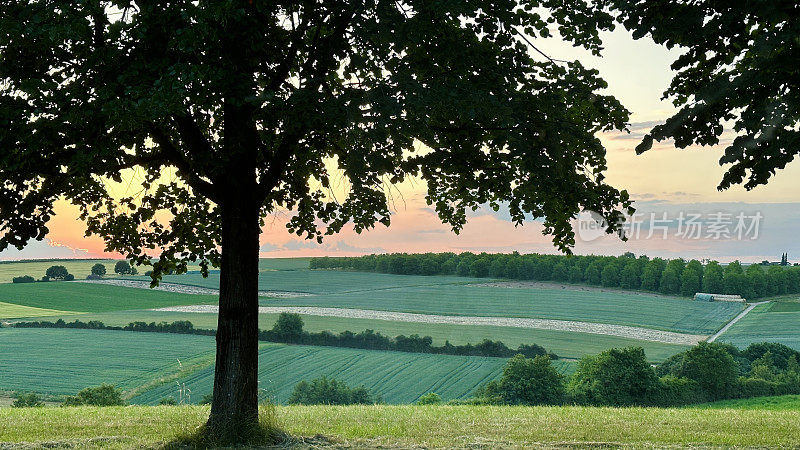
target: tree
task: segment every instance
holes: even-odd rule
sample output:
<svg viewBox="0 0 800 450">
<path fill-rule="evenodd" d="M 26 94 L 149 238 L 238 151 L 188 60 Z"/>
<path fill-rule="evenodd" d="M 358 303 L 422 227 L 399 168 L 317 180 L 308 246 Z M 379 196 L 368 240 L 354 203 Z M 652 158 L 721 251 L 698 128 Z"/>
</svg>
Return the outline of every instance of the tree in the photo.
<svg viewBox="0 0 800 450">
<path fill-rule="evenodd" d="M 666 266 L 666 262 L 660 258 L 654 258 L 646 263 L 642 272 L 641 281 L 641 288 L 650 291 L 657 291 L 659 288 L 660 281 L 662 277 L 662 273 Z"/>
<path fill-rule="evenodd" d="M 303 329 L 304 323 L 300 315 L 301 314 L 282 312 L 279 316 L 272 329 L 272 333 L 282 342 L 297 342 L 303 335 Z"/>
<path fill-rule="evenodd" d="M 108 251 L 117 251 L 138 265 L 151 266 L 154 285 L 167 272 L 184 273 L 192 262 L 207 276 L 209 267 L 221 267 L 213 405 L 206 430 L 220 439 L 238 440 L 257 420 L 258 250 L 261 218 L 277 210 L 291 211 L 287 231 L 318 242 L 346 227 L 362 232 L 378 224 L 389 225 L 391 213 L 384 183 L 417 178 L 427 186 L 426 200 L 456 233 L 478 205 L 506 206 L 514 224 L 538 216 L 558 247 L 566 252 L 575 241 L 571 221 L 583 209 L 596 211 L 618 230 L 625 212 L 632 213 L 629 195 L 605 183 L 605 151 L 596 132 L 624 128 L 629 114 L 615 98 L 601 94 L 607 83 L 578 62 L 559 62 L 536 50 L 535 42 L 557 28 L 566 40 L 599 55 L 601 32 L 614 26 L 611 14 L 558 0 L 478 2 L 321 1 L 280 3 L 211 0 L 162 4 L 99 1 L 59 4 L 24 1 L 0 3 L 0 131 L 0 211 L 0 250 L 45 237 L 55 199 L 65 198 L 79 207 L 89 233 L 104 237 Z M 129 178 L 133 168 L 144 176 L 134 195 L 115 197 L 103 181 Z"/>
<path fill-rule="evenodd" d="M 122 391 L 114 386 L 107 384 L 102 384 L 101 386 L 82 389 L 76 396 L 70 396 L 66 397 L 63 403 L 64 406 L 79 406 L 83 405 L 98 406 L 120 406 L 125 405 L 122 395 Z"/>
<path fill-rule="evenodd" d="M 132 268 L 130 264 L 126 261 L 118 261 L 115 265 L 114 271 L 116 274 L 123 275 L 128 275 L 132 274 Z"/>
<path fill-rule="evenodd" d="M 701 342 L 696 346 L 685 352 L 679 364 L 676 375 L 696 381 L 701 388 L 707 393 L 710 399 L 714 400 L 729 397 L 733 392 L 737 381 L 738 373 L 737 364 L 725 345 L 714 343 Z"/>
<path fill-rule="evenodd" d="M 620 282 L 620 272 L 618 267 L 616 263 L 610 263 L 606 264 L 601 273 L 601 282 L 602 286 L 607 287 L 618 287 Z"/>
<path fill-rule="evenodd" d="M 66 267 L 61 265 L 56 265 L 48 268 L 45 275 L 47 277 L 51 280 L 64 280 L 69 274 L 69 273 Z"/>
<path fill-rule="evenodd" d="M 620 349 L 610 349 L 599 354 L 586 356 L 579 360 L 577 369 L 570 379 L 567 387 L 568 395 L 576 402 L 586 404 L 616 406 L 649 405 L 655 402 L 659 387 L 657 375 L 647 360 L 643 348 L 629 347 Z"/>
<path fill-rule="evenodd" d="M 654 127 L 637 148 L 638 154 L 650 149 L 655 141 L 673 139 L 678 149 L 694 145 L 718 145 L 726 126 L 731 126 L 737 136 L 726 148 L 719 164 L 728 166 L 719 186 L 719 190 L 743 183 L 747 190 L 766 183 L 773 174 L 795 158 L 800 151 L 800 96 L 800 76 L 795 65 L 800 53 L 800 3 L 793 1 L 772 1 L 662 0 L 650 1 L 628 0 L 611 0 L 609 4 L 619 13 L 618 19 L 638 38 L 649 36 L 656 42 L 670 47 L 681 47 L 683 53 L 671 66 L 676 73 L 665 95 L 672 98 L 678 111 L 663 124 Z"/>
<path fill-rule="evenodd" d="M 35 393 L 25 393 L 17 396 L 13 403 L 12 402 L 12 407 L 18 408 L 37 407 L 41 407 L 46 406 L 39 395 Z"/>
<path fill-rule="evenodd" d="M 639 289 L 640 285 L 640 277 L 639 272 L 640 264 L 636 261 L 631 261 L 626 263 L 623 269 L 620 273 L 620 287 L 627 289 Z"/>
<path fill-rule="evenodd" d="M 552 366 L 551 359 L 547 356 L 537 356 L 533 358 L 527 358 L 522 355 L 516 355 L 508 361 L 503 370 L 503 374 L 499 380 L 491 382 L 487 385 L 487 395 L 500 397 L 504 403 L 515 405 L 557 405 L 564 402 L 564 383 L 562 375 Z"/>
<path fill-rule="evenodd" d="M 662 273 L 661 279 L 659 283 L 659 291 L 666 294 L 676 294 L 680 293 L 681 285 L 681 278 L 684 268 L 684 261 L 680 259 L 673 259 L 668 262 Z"/>
<path fill-rule="evenodd" d="M 722 266 L 716 261 L 710 261 L 706 266 L 703 272 L 702 288 L 705 293 L 722 293 L 724 286 L 723 280 L 724 272 Z"/>
<path fill-rule="evenodd" d="M 691 296 L 700 291 L 703 274 L 703 268 L 701 263 L 696 260 L 691 260 L 686 266 L 681 275 L 681 281 L 680 294 L 683 296 Z"/>
<path fill-rule="evenodd" d="M 101 277 L 106 275 L 106 267 L 104 264 L 98 263 L 94 265 L 93 265 L 91 269 L 91 272 L 93 275 Z"/>
</svg>

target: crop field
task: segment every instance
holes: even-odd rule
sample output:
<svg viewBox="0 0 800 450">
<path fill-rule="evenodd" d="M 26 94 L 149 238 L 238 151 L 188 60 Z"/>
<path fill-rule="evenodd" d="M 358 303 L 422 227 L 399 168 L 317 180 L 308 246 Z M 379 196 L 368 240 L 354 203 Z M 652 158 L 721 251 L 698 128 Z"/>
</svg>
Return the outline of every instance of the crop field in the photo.
<svg viewBox="0 0 800 450">
<path fill-rule="evenodd" d="M 88 312 L 157 308 L 161 307 L 192 304 L 217 303 L 218 297 L 209 295 L 190 295 L 168 292 L 76 282 L 49 282 L 45 283 L 11 284 L 0 284 L 0 302 L 8 303 L 36 308 L 52 309 L 65 311 Z"/>
<path fill-rule="evenodd" d="M 651 362 L 660 362 L 674 354 L 686 350 L 688 346 L 630 339 L 622 337 L 565 331 L 494 326 L 474 326 L 464 325 L 402 322 L 368 319 L 356 319 L 307 315 L 303 315 L 304 329 L 311 332 L 332 331 L 336 333 L 347 330 L 357 332 L 369 329 L 391 337 L 402 335 L 418 334 L 422 336 L 431 336 L 435 345 L 442 345 L 447 341 L 455 345 L 470 343 L 476 344 L 485 339 L 499 340 L 514 348 L 522 344 L 538 344 L 564 358 L 579 358 L 588 354 L 595 354 L 612 347 L 642 346 Z M 172 322 L 180 320 L 190 320 L 196 328 L 215 329 L 217 325 L 217 315 L 213 313 L 196 313 L 140 310 L 130 310 L 83 314 L 76 316 L 62 316 L 42 317 L 36 320 L 54 321 L 61 318 L 67 321 L 77 319 L 82 321 L 97 320 L 112 326 L 124 326 L 133 321 L 158 322 Z M 278 314 L 259 314 L 259 329 L 271 329 L 277 319 Z"/>
<path fill-rule="evenodd" d="M 261 306 L 307 306 L 334 307 L 446 315 L 535 318 L 590 322 L 643 327 L 670 331 L 701 334 L 710 334 L 718 329 L 743 309 L 742 304 L 725 302 L 696 302 L 691 300 L 634 294 L 610 293 L 561 289 L 518 289 L 449 285 L 398 288 L 282 299 L 261 299 Z"/>
<path fill-rule="evenodd" d="M 403 287 L 424 286 L 437 286 L 451 284 L 463 284 L 480 280 L 466 277 L 399 275 L 375 273 L 326 270 L 309 270 L 262 270 L 259 274 L 259 289 L 265 291 L 295 292 L 299 293 L 324 294 L 346 293 L 378 290 Z M 164 276 L 163 282 L 218 289 L 219 285 L 219 272 L 211 272 L 208 278 L 204 278 L 198 273 L 192 273 L 181 275 Z M 145 277 L 124 277 L 128 279 L 150 280 Z"/>
<path fill-rule="evenodd" d="M 214 337 L 201 336 L 92 330 L 48 329 L 22 329 L 0 328 L 0 390 L 17 391 L 33 391 L 44 394 L 60 395 L 73 394 L 86 387 L 109 383 L 127 390 L 136 388 L 166 374 L 177 372 L 179 368 L 178 359 L 183 363 L 205 358 L 208 364 L 213 363 Z"/>
<path fill-rule="evenodd" d="M 259 387 L 264 394 L 278 403 L 284 403 L 288 398 L 295 384 L 303 380 L 309 380 L 322 376 L 332 377 L 355 386 L 364 385 L 372 392 L 380 394 L 385 402 L 392 404 L 412 402 L 425 393 L 436 392 L 445 400 L 464 398 L 470 395 L 477 387 L 499 375 L 506 360 L 501 358 L 492 358 L 423 354 L 323 347 L 264 344 L 259 353 Z M 214 369 L 210 366 L 177 381 L 191 389 L 193 401 L 197 401 L 212 390 Z M 132 403 L 155 404 L 162 398 L 175 395 L 176 389 L 174 383 L 150 390 L 132 399 Z M 564 372 L 572 370 L 572 363 L 556 360 L 557 367 Z"/>
<path fill-rule="evenodd" d="M 0 319 L 8 319 L 25 318 L 51 316 L 60 316 L 76 314 L 71 312 L 31 307 L 8 303 L 0 302 Z"/>
<path fill-rule="evenodd" d="M 56 265 L 61 265 L 66 267 L 68 271 L 78 279 L 84 278 L 91 273 L 91 267 L 98 263 L 104 264 L 106 266 L 108 273 L 113 273 L 114 265 L 117 261 L 109 260 L 99 260 L 92 259 L 88 260 L 53 260 L 31 261 L 0 261 L 0 283 L 11 283 L 14 277 L 29 275 L 36 279 L 42 278 L 49 267 Z"/>
<path fill-rule="evenodd" d="M 740 347 L 744 347 L 754 342 L 776 342 L 784 344 L 800 351 L 800 308 L 796 309 L 799 303 L 793 302 L 777 302 L 758 306 L 742 319 L 734 325 L 718 339 L 723 342 L 728 342 Z"/>
</svg>

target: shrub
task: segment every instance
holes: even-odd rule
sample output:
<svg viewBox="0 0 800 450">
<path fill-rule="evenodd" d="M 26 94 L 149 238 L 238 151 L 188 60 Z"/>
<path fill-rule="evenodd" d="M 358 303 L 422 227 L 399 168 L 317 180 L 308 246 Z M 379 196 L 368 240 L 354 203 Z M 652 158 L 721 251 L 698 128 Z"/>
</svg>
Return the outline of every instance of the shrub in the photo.
<svg viewBox="0 0 800 450">
<path fill-rule="evenodd" d="M 199 404 L 204 405 L 210 405 L 213 401 L 213 393 L 208 393 L 203 396 Z"/>
<path fill-rule="evenodd" d="M 89 280 L 98 280 L 102 279 L 102 276 L 94 274 L 89 274 L 86 279 Z"/>
<path fill-rule="evenodd" d="M 344 383 L 334 379 L 329 379 L 325 376 L 315 379 L 310 382 L 302 381 L 297 384 L 288 400 L 288 404 L 299 404 L 312 405 L 316 404 L 337 405 L 362 404 L 372 404 L 377 402 L 370 394 L 364 386 L 355 388 L 351 388 Z"/>
<path fill-rule="evenodd" d="M 68 396 L 64 401 L 63 406 L 78 406 L 82 405 L 101 406 L 121 406 L 126 404 L 122 399 L 122 391 L 114 386 L 107 384 L 102 384 L 101 386 L 82 389 L 76 396 Z"/>
<path fill-rule="evenodd" d="M 75 280 L 75 276 L 72 274 L 68 274 L 64 277 L 64 281 L 73 281 Z"/>
<path fill-rule="evenodd" d="M 594 356 L 585 356 L 579 361 L 577 369 L 569 381 L 567 388 L 568 394 L 572 401 L 582 404 L 613 406 L 651 405 L 658 401 L 659 381 L 653 369 L 647 361 L 643 349 L 639 347 L 628 347 L 621 349 L 611 349 Z"/>
<path fill-rule="evenodd" d="M 15 277 L 12 280 L 13 283 L 32 283 L 36 281 L 32 276 L 26 275 L 25 276 Z"/>
<path fill-rule="evenodd" d="M 51 281 L 50 277 L 46 275 L 39 280 L 42 282 L 47 282 Z"/>
<path fill-rule="evenodd" d="M 98 263 L 94 265 L 93 265 L 91 269 L 91 274 L 100 277 L 105 276 L 107 272 L 106 266 L 104 264 Z"/>
<path fill-rule="evenodd" d="M 51 280 L 64 280 L 69 274 L 69 273 L 65 266 L 56 265 L 48 268 L 45 275 Z"/>
<path fill-rule="evenodd" d="M 177 402 L 175 398 L 171 397 L 165 397 L 159 400 L 159 405 L 166 406 L 173 406 L 177 405 Z"/>
<path fill-rule="evenodd" d="M 434 392 L 430 392 L 421 396 L 414 404 L 421 405 L 434 405 L 441 404 L 442 400 L 440 396 Z"/>
<path fill-rule="evenodd" d="M 17 396 L 15 400 L 12 404 L 12 407 L 20 408 L 25 407 L 41 407 L 45 406 L 45 405 L 41 398 L 37 394 L 33 393 L 25 393 Z"/>
<path fill-rule="evenodd" d="M 708 398 L 696 382 L 683 377 L 677 377 L 673 375 L 667 375 L 659 379 L 659 390 L 657 399 L 654 403 L 659 406 L 676 406 L 708 402 Z"/>
<path fill-rule="evenodd" d="M 537 356 L 533 359 L 527 358 L 522 355 L 516 355 L 508 361 L 499 380 L 490 382 L 486 387 L 486 394 L 489 398 L 498 397 L 506 404 L 519 405 L 538 405 L 542 404 L 555 405 L 563 403 L 564 399 L 564 383 L 563 378 L 552 365 L 549 356 Z"/>
</svg>

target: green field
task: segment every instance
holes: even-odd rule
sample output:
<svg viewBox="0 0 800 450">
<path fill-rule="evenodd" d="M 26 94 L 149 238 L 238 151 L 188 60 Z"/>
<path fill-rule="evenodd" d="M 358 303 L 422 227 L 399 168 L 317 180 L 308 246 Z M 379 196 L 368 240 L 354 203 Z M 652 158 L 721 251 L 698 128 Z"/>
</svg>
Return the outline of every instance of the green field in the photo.
<svg viewBox="0 0 800 450">
<path fill-rule="evenodd" d="M 14 284 L 0 284 L 0 302 L 32 307 L 67 311 L 92 312 L 155 308 L 182 305 L 217 303 L 218 297 L 207 295 L 191 295 L 161 291 L 77 282 L 48 282 L 46 283 Z"/>
<path fill-rule="evenodd" d="M 630 294 L 560 289 L 526 289 L 448 285 L 396 288 L 360 292 L 281 299 L 261 299 L 262 306 L 284 305 L 333 307 L 396 311 L 414 313 L 471 316 L 517 317 L 551 319 L 616 324 L 698 334 L 709 334 L 717 330 L 744 308 L 741 304 L 729 302 L 696 302 L 691 300 L 640 294 Z"/>
<path fill-rule="evenodd" d="M 303 380 L 308 380 L 322 376 L 332 377 L 351 385 L 365 385 L 371 392 L 379 394 L 385 402 L 392 404 L 411 403 L 425 393 L 436 392 L 445 400 L 459 399 L 470 396 L 478 386 L 500 375 L 506 359 L 444 355 L 420 354 L 325 347 L 292 346 L 277 344 L 263 344 L 259 354 L 259 388 L 263 394 L 277 403 L 284 403 L 288 398 L 295 384 Z M 177 381 L 191 389 L 193 401 L 198 401 L 212 390 L 214 367 L 210 366 Z M 133 404 L 155 404 L 162 398 L 175 395 L 175 385 L 171 384 L 150 390 L 130 400 Z M 562 371 L 572 371 L 572 364 L 558 360 L 555 365 Z"/>
<path fill-rule="evenodd" d="M 689 348 L 686 346 L 638 340 L 612 336 L 564 331 L 493 326 L 479 326 L 399 322 L 369 319 L 357 319 L 303 315 L 304 329 L 311 332 L 328 331 L 339 332 L 347 330 L 357 332 L 370 329 L 391 337 L 415 334 L 432 337 L 435 345 L 442 345 L 448 340 L 453 344 L 478 343 L 484 339 L 499 340 L 511 347 L 515 348 L 522 344 L 536 343 L 564 358 L 579 358 L 588 354 L 595 354 L 613 347 L 639 346 L 644 348 L 650 361 L 658 362 Z M 196 328 L 215 329 L 217 325 L 217 315 L 212 313 L 195 313 L 137 310 L 81 314 L 77 316 L 63 316 L 43 317 L 39 320 L 55 321 L 60 318 L 68 321 L 76 319 L 83 321 L 98 320 L 112 326 L 124 326 L 133 321 L 158 322 L 172 322 L 180 320 L 190 320 Z M 259 314 L 259 329 L 271 329 L 278 318 L 277 314 Z"/>
<path fill-rule="evenodd" d="M 743 447 L 759 448 L 768 447 L 797 448 L 800 444 L 800 411 L 631 408 L 541 407 L 401 406 L 292 406 L 278 407 L 275 413 L 279 426 L 308 448 L 330 447 L 341 448 L 527 448 L 602 447 L 606 448 Z M 12 408 L 0 409 L 0 442 L 27 443 L 23 448 L 37 448 L 37 443 L 46 443 L 48 447 L 158 448 L 180 437 L 191 433 L 208 418 L 209 407 L 186 407 L 30 408 L 20 409 Z"/>
<path fill-rule="evenodd" d="M 462 284 L 487 280 L 452 276 L 431 276 L 399 275 L 376 273 L 327 270 L 267 270 L 263 269 L 259 274 L 259 286 L 260 290 L 320 294 L 342 293 L 372 291 L 392 288 L 422 286 L 437 286 L 451 284 Z M 204 278 L 198 273 L 192 273 L 180 275 L 163 276 L 164 282 L 217 289 L 219 285 L 219 272 L 211 272 L 208 278 Z M 128 279 L 150 280 L 149 278 L 141 277 L 124 277 Z"/>
<path fill-rule="evenodd" d="M 37 308 L 33 307 L 19 305 L 10 303 L 0 302 L 0 319 L 9 319 L 26 318 L 52 316 L 61 316 L 78 314 L 73 312 L 69 312 L 50 309 Z"/>
<path fill-rule="evenodd" d="M 179 371 L 179 361 L 187 362 L 205 359 L 207 364 L 213 363 L 214 337 L 200 336 L 94 330 L 48 329 L 22 329 L 0 328 L 0 390 L 17 391 L 33 391 L 45 394 L 57 395 L 74 394 L 81 389 L 103 383 L 111 383 L 127 390 L 139 387 L 159 377 Z"/>
<path fill-rule="evenodd" d="M 161 398 L 176 395 L 176 380 L 190 388 L 195 403 L 212 390 L 213 372 L 214 338 L 205 336 L 97 330 L 0 328 L 0 391 L 31 391 L 51 395 L 73 394 L 85 387 L 108 383 L 116 385 L 135 395 L 131 402 L 156 404 Z M 435 391 L 447 400 L 468 397 L 479 385 L 499 375 L 506 360 L 501 358 L 491 358 L 422 354 L 276 344 L 264 344 L 260 352 L 259 382 L 263 393 L 279 402 L 284 402 L 297 382 L 325 375 L 356 385 L 362 384 L 382 395 L 387 403 L 412 402 L 425 393 Z M 571 372 L 573 364 L 567 361 L 556 361 L 556 366 L 563 372 Z M 169 380 L 160 385 L 157 380 Z"/>
<path fill-rule="evenodd" d="M 114 264 L 117 262 L 113 260 L 92 259 L 88 260 L 70 260 L 52 260 L 30 261 L 0 261 L 0 283 L 11 283 L 14 277 L 29 275 L 36 279 L 42 278 L 49 267 L 56 265 L 60 265 L 65 266 L 70 273 L 75 275 L 76 279 L 82 279 L 91 273 L 91 267 L 98 263 L 106 265 L 108 273 L 113 273 Z"/>
<path fill-rule="evenodd" d="M 733 400 L 727 400 L 692 406 L 695 408 L 732 409 L 764 410 L 783 411 L 800 411 L 800 395 L 785 395 L 781 396 L 758 397 L 754 398 Z"/>
<path fill-rule="evenodd" d="M 777 342 L 791 347 L 800 351 L 800 310 L 794 310 L 794 302 L 780 302 L 760 305 L 755 308 L 746 316 L 734 325 L 718 339 L 723 342 L 728 342 L 740 347 L 745 347 L 751 343 L 758 342 Z"/>
</svg>

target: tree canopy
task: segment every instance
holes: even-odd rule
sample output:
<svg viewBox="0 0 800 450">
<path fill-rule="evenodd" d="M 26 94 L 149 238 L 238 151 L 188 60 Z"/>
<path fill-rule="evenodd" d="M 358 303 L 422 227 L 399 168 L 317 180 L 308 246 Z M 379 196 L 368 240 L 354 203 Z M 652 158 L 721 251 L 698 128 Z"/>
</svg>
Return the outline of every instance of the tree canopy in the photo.
<svg viewBox="0 0 800 450">
<path fill-rule="evenodd" d="M 673 139 L 677 147 L 684 148 L 694 144 L 715 145 L 725 142 L 726 148 L 719 164 L 729 165 L 719 186 L 721 190 L 742 182 L 747 190 L 766 183 L 776 170 L 784 168 L 800 151 L 800 74 L 797 70 L 797 62 L 800 58 L 800 3 L 793 0 L 645 0 L 611 0 L 610 4 L 619 14 L 619 18 L 633 33 L 634 38 L 651 37 L 658 43 L 687 50 L 671 65 L 677 72 L 664 96 L 671 99 L 680 110 L 663 124 L 654 127 L 637 148 L 639 153 L 649 150 L 655 141 Z M 721 139 L 726 126 L 738 135 L 730 143 Z"/>
</svg>

